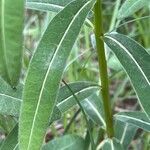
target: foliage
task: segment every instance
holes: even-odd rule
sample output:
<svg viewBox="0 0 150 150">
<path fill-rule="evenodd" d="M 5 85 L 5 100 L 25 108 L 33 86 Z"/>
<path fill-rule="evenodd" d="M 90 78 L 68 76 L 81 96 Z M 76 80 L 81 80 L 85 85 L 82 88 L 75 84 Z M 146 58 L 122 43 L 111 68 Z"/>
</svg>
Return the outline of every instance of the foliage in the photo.
<svg viewBox="0 0 150 150">
<path fill-rule="evenodd" d="M 150 37 L 147 28 L 150 24 L 148 12 L 148 8 L 150 4 L 148 0 L 125 0 L 122 4 L 121 0 L 112 1 L 92 0 L 28 0 L 25 2 L 22 0 L 14 1 L 2 0 L 0 2 L 0 126 L 1 132 L 5 137 L 0 143 L 0 150 L 64 150 L 88 150 L 124 150 L 130 147 L 136 150 L 144 149 L 148 150 L 150 146 L 149 134 L 150 130 L 150 69 L 149 65 L 150 59 Z M 138 145 L 140 140 L 141 148 L 132 144 L 133 140 Z M 61 125 L 61 133 L 56 127 Z M 123 111 L 119 104 L 124 105 Z M 126 106 L 131 105 L 129 110 Z M 144 142 L 142 144 L 142 138 L 144 138 Z M 25 20 L 25 27 L 23 27 Z M 129 98 L 129 101 L 125 101 Z"/>
</svg>

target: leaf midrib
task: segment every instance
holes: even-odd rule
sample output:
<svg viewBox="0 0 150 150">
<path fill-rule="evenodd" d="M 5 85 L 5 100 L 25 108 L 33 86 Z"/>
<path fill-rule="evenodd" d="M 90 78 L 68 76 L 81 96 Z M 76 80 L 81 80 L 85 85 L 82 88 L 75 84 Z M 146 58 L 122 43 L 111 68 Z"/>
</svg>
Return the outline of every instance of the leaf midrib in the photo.
<svg viewBox="0 0 150 150">
<path fill-rule="evenodd" d="M 55 60 L 55 56 L 56 56 L 63 41 L 63 40 L 67 34 L 71 26 L 78 15 L 83 8 L 91 2 L 91 0 L 89 1 L 82 6 L 73 18 L 67 29 L 63 35 L 63 36 L 58 45 L 56 50 L 50 63 L 44 79 L 41 90 L 39 96 L 36 111 L 35 109 L 35 113 L 34 118 L 32 123 L 31 132 L 29 138 L 29 143 L 27 149 L 28 150 L 29 150 L 30 146 L 31 140 L 33 133 L 34 126 L 37 114 L 40 104 L 42 96 L 43 91 L 45 86 L 45 84 L 47 80 L 47 78 L 49 74 L 50 70 L 54 60 Z"/>
<path fill-rule="evenodd" d="M 38 2 L 27 2 L 27 4 L 35 4 L 42 5 L 51 6 L 55 8 L 61 9 L 65 8 L 63 6 L 51 3 L 42 2 L 44 3 Z M 28 6 L 27 5 L 27 7 L 28 7 Z"/>
<path fill-rule="evenodd" d="M 128 48 L 124 47 L 124 45 L 115 39 L 109 36 L 104 36 L 107 38 L 113 41 L 123 49 L 130 57 L 135 63 L 139 69 L 145 79 L 149 86 L 150 86 L 150 81 L 149 80 L 145 74 L 145 73 L 142 69 L 141 67 L 132 55 L 127 49 Z"/>
<path fill-rule="evenodd" d="M 88 87 L 87 87 L 78 91 L 74 92 L 75 95 L 81 94 L 80 93 L 90 89 L 93 89 L 95 87 L 96 89 L 96 86 L 90 86 Z M 69 99 L 75 96 L 71 95 L 67 97 L 59 102 L 58 102 L 57 106 L 61 105 L 67 101 Z"/>
<path fill-rule="evenodd" d="M 101 115 L 100 115 L 98 111 L 95 107 L 89 100 L 87 97 L 85 100 L 91 107 L 91 109 L 92 107 L 95 113 L 95 115 L 96 113 L 98 117 L 103 124 L 105 128 L 106 126 L 106 124 L 104 120 Z"/>
<path fill-rule="evenodd" d="M 22 102 L 22 99 L 17 98 L 9 95 L 0 93 L 0 96 L 8 97 L 9 98 L 14 99 L 18 101 Z"/>
<path fill-rule="evenodd" d="M 119 117 L 130 119 L 134 121 L 141 122 L 143 125 L 143 123 L 149 126 L 150 126 L 150 123 L 147 122 L 140 119 L 128 116 L 119 114 L 114 116 Z M 132 122 L 132 124 L 133 124 L 133 123 Z"/>
</svg>

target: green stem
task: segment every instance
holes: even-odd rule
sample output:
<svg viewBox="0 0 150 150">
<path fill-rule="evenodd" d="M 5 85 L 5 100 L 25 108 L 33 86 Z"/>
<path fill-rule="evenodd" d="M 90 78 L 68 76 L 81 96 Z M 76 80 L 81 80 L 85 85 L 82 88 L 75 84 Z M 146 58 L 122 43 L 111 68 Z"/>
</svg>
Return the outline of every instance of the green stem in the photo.
<svg viewBox="0 0 150 150">
<path fill-rule="evenodd" d="M 103 26 L 102 9 L 102 5 L 101 0 L 97 0 L 97 1 L 94 8 L 95 20 L 95 32 L 96 42 L 97 50 L 99 65 L 100 74 L 101 84 L 101 89 L 103 101 L 104 107 L 105 116 L 106 126 L 107 134 L 109 138 L 113 137 L 114 135 L 113 122 L 111 106 L 109 94 L 109 83 L 108 79 L 107 66 L 105 52 L 104 43 L 102 37 L 103 39 Z"/>
</svg>

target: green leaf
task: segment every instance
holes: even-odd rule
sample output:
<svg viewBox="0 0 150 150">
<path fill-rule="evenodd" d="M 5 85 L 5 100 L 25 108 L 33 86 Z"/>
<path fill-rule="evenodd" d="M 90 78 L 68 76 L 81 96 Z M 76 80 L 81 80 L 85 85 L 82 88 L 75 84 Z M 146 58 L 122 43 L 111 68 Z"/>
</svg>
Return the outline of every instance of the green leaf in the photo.
<svg viewBox="0 0 150 150">
<path fill-rule="evenodd" d="M 21 150 L 31 150 L 29 149 L 35 150 L 40 149 L 42 144 L 46 129 L 48 125 L 49 117 L 52 118 L 53 109 L 56 103 L 56 99 L 62 74 L 65 67 L 66 62 L 72 47 L 77 37 L 87 15 L 90 10 L 93 6 L 96 0 L 88 1 L 90 0 L 75 0 L 54 17 L 44 34 L 36 51 L 35 52 L 30 64 L 25 84 L 23 98 L 23 102 L 21 112 L 20 120 L 19 145 Z"/>
<path fill-rule="evenodd" d="M 61 10 L 68 4 L 72 1 L 74 0 L 27 0 L 26 5 L 27 8 L 30 9 L 38 10 L 43 11 L 48 11 L 59 12 Z"/>
<path fill-rule="evenodd" d="M 100 149 L 105 150 L 123 150 L 123 147 L 122 146 L 117 139 L 113 138 L 114 139 L 106 139 L 100 143 L 100 144 L 97 149 L 98 150 L 102 150 Z"/>
<path fill-rule="evenodd" d="M 42 150 L 78 150 L 76 149 L 81 150 L 85 150 L 85 143 L 84 139 L 76 135 L 65 135 L 65 136 L 57 138 L 51 141 L 47 144 L 43 146 Z"/>
<path fill-rule="evenodd" d="M 143 110 L 146 112 L 147 116 L 149 116 L 150 118 L 150 103 L 149 99 L 150 95 L 150 70 L 149 68 L 150 56 L 145 49 L 136 42 L 128 37 L 127 36 L 115 33 L 110 33 L 112 34 L 107 34 L 104 38 L 104 40 L 106 43 L 111 49 L 115 54 L 120 62 L 127 73 L 132 83 L 136 93 L 138 97 L 139 102 Z"/>
<path fill-rule="evenodd" d="M 122 112 L 120 113 L 119 113 L 114 116 L 116 120 L 119 120 L 126 123 L 133 125 L 142 129 L 146 131 L 150 131 L 150 121 L 146 115 L 144 114 L 146 113 L 140 112 Z"/>
<path fill-rule="evenodd" d="M 17 124 L 7 137 L 6 140 L 5 140 L 0 148 L 0 150 L 18 150 L 18 126 Z"/>
<path fill-rule="evenodd" d="M 89 117 L 89 118 L 99 125 L 104 125 L 102 126 L 106 127 L 105 118 L 104 120 L 104 115 L 103 104 L 101 99 L 99 95 L 97 94 L 92 94 L 92 95 L 85 99 L 86 100 L 81 101 L 81 103 L 86 113 Z"/>
<path fill-rule="evenodd" d="M 123 4 L 118 13 L 118 19 L 122 19 L 127 17 L 133 14 L 137 11 L 144 7 L 145 6 L 147 6 L 149 2 L 149 0 L 126 0 Z"/>
<path fill-rule="evenodd" d="M 123 121 L 116 120 L 114 130 L 115 128 L 115 138 L 117 138 L 120 142 L 120 143 L 123 147 L 125 150 L 129 148 L 128 147 L 134 137 L 136 133 L 137 129 L 136 127 L 130 124 L 122 122 Z"/>
<path fill-rule="evenodd" d="M 15 116 L 17 117 L 19 116 L 20 108 L 22 100 L 21 101 L 22 93 L 22 85 L 19 85 L 15 88 L 17 89 L 12 89 L 4 80 L 0 78 L 0 114 L 7 115 Z"/>
<path fill-rule="evenodd" d="M 24 13 L 24 0 L 12 0 L 14 1 L 8 0 L 1 0 L 0 3 L 0 74 L 4 80 L 5 79 L 11 86 L 16 86 L 18 82 L 20 76 L 22 60 L 23 38 L 23 33 Z"/>
<path fill-rule="evenodd" d="M 99 88 L 97 84 L 95 83 L 83 81 L 79 81 L 81 82 L 77 82 L 68 84 L 74 93 L 77 97 L 79 101 L 80 101 L 88 97 L 92 94 L 96 92 Z M 66 112 L 68 110 L 76 104 L 77 104 L 75 99 L 71 92 L 70 91 L 66 86 L 63 86 L 60 90 L 57 100 L 57 106 L 62 113 Z"/>
<path fill-rule="evenodd" d="M 13 90 L 5 81 L 0 78 L 0 114 L 13 116 L 18 117 L 20 112 L 20 108 L 22 101 L 22 85 L 19 85 L 16 90 Z M 67 111 L 75 105 L 76 105 L 76 101 L 71 93 L 66 86 L 62 86 L 59 90 L 57 101 L 57 105 L 55 106 L 54 111 L 52 117 L 50 121 L 52 124 L 52 122 L 61 118 L 61 115 Z M 84 81 L 81 81 L 77 82 L 68 84 L 71 88 L 79 100 L 81 101 L 88 97 L 92 94 L 98 91 L 99 87 L 96 83 Z"/>
</svg>

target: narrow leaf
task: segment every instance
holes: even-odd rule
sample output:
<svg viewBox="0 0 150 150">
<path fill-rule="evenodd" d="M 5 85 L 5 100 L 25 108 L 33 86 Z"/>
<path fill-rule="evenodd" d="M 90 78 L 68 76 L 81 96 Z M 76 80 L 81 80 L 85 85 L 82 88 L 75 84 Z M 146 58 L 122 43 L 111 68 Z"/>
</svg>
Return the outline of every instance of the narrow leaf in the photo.
<svg viewBox="0 0 150 150">
<path fill-rule="evenodd" d="M 118 19 L 122 19 L 129 16 L 133 14 L 137 11 L 144 7 L 145 6 L 147 6 L 149 2 L 149 0 L 126 0 L 123 4 L 118 13 Z"/>
<path fill-rule="evenodd" d="M 20 75 L 22 60 L 23 37 L 22 33 L 23 33 L 24 13 L 24 0 L 1 0 L 0 3 L 0 75 L 12 86 L 16 86 L 18 82 Z"/>
<path fill-rule="evenodd" d="M 15 88 L 17 89 L 12 89 L 4 80 L 0 78 L 0 114 L 5 115 L 10 115 L 18 117 L 19 116 L 20 108 L 22 100 L 21 101 L 22 93 L 22 85 L 19 85 Z"/>
<path fill-rule="evenodd" d="M 122 146 L 117 139 L 113 138 L 114 139 L 106 139 L 102 142 L 101 143 L 98 147 L 97 150 L 102 150 L 100 149 L 105 150 L 123 150 L 123 147 Z"/>
<path fill-rule="evenodd" d="M 81 101 L 81 103 L 86 113 L 89 117 L 89 118 L 99 125 L 104 125 L 102 126 L 106 127 L 105 118 L 104 120 L 104 115 L 103 104 L 101 99 L 100 96 L 95 93 L 95 94 L 92 95 L 85 99 L 86 100 Z"/>
<path fill-rule="evenodd" d="M 74 0 L 58 0 L 60 1 L 56 0 L 27 0 L 26 5 L 27 8 L 30 9 L 38 10 L 43 11 L 48 11 L 59 12 L 61 10 L 68 4 L 72 1 Z"/>
<path fill-rule="evenodd" d="M 144 130 L 149 132 L 150 130 L 150 121 L 146 115 L 144 114 L 146 113 L 140 112 L 121 112 L 123 113 L 119 113 L 114 116 L 116 120 L 119 120 L 126 123 L 131 124 Z"/>
<path fill-rule="evenodd" d="M 150 60 L 150 56 L 145 49 L 136 42 L 128 37 L 124 35 L 114 33 L 106 35 L 104 39 L 106 43 L 111 49 L 115 54 L 125 70 L 130 78 L 130 79 L 132 83 L 139 100 L 139 102 L 143 110 L 146 112 L 147 116 L 149 116 L 150 118 L 150 103 L 149 99 L 150 95 L 150 69 L 149 64 Z"/>
<path fill-rule="evenodd" d="M 17 124 L 7 137 L 6 140 L 5 140 L 0 148 L 0 150 L 18 150 L 18 126 Z"/>
<path fill-rule="evenodd" d="M 81 150 L 85 150 L 85 143 L 84 139 L 81 138 L 81 137 L 74 135 L 65 135 L 65 136 L 58 138 L 55 139 L 51 141 L 47 144 L 44 146 L 43 146 L 42 150 L 78 150 L 76 149 Z"/>
<path fill-rule="evenodd" d="M 80 101 L 88 97 L 92 94 L 96 92 L 99 88 L 97 84 L 91 82 L 81 81 L 80 82 L 70 83 L 69 85 L 72 90 L 77 97 L 79 101 Z M 60 90 L 57 100 L 57 106 L 62 113 L 66 112 L 68 110 L 73 106 L 76 104 L 77 104 L 75 99 L 71 92 L 70 91 L 66 86 L 63 86 Z"/>
<path fill-rule="evenodd" d="M 46 129 L 48 125 L 49 117 L 52 117 L 53 109 L 56 103 L 56 99 L 62 74 L 65 67 L 66 61 L 69 55 L 71 49 L 79 33 L 80 29 L 83 24 L 86 17 L 88 13 L 93 6 L 95 2 L 94 0 L 91 1 L 87 0 L 75 0 L 64 8 L 61 12 L 57 14 L 51 22 L 44 34 L 43 38 L 42 38 L 38 47 L 31 61 L 28 72 L 27 78 L 25 84 L 23 97 L 23 101 L 20 119 L 19 145 L 21 150 L 36 150 L 41 148 Z"/>
<path fill-rule="evenodd" d="M 122 122 L 123 121 L 116 120 L 114 130 L 115 128 L 115 138 L 117 138 L 120 142 L 120 143 L 123 147 L 125 150 L 129 148 L 128 147 L 134 137 L 137 130 L 138 129 L 134 126 L 130 124 Z"/>
</svg>

